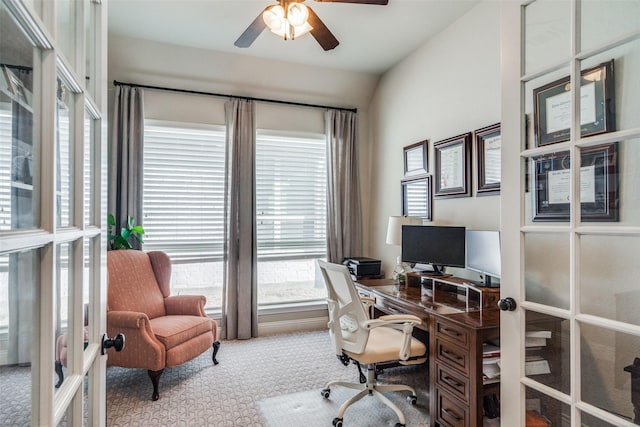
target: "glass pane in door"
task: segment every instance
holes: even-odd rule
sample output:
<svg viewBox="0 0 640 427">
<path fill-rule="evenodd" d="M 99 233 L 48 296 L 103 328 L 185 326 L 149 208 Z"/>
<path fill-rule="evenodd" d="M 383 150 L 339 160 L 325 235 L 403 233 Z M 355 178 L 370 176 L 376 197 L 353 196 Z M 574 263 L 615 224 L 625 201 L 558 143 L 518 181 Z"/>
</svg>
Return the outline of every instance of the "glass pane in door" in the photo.
<svg viewBox="0 0 640 427">
<path fill-rule="evenodd" d="M 63 227 L 72 225 L 72 193 L 73 188 L 72 183 L 73 157 L 73 136 L 71 131 L 72 122 L 73 94 L 65 83 L 58 79 L 57 92 L 56 125 L 56 161 L 57 165 L 56 178 L 56 221 L 57 225 Z"/>
<path fill-rule="evenodd" d="M 640 31 L 640 0 L 599 0 L 597 1 L 585 1 L 581 2 L 580 13 L 581 24 L 580 43 L 583 50 L 588 50 L 597 47 L 606 41 L 625 36 L 634 32 Z"/>
<path fill-rule="evenodd" d="M 640 37 L 592 56 L 587 57 L 581 61 L 580 65 L 582 80 L 580 119 L 583 136 L 593 135 L 621 130 L 627 130 L 640 127 L 640 104 L 636 96 L 630 95 L 640 93 L 640 88 L 637 77 L 640 73 L 640 62 L 636 58 L 640 57 Z M 636 16 L 635 20 L 640 23 L 640 19 Z"/>
<path fill-rule="evenodd" d="M 525 293 L 527 301 L 548 305 L 568 310 L 570 304 L 569 281 L 569 249 L 569 233 L 525 233 L 524 238 Z"/>
<path fill-rule="evenodd" d="M 36 302 L 39 289 L 39 267 L 40 255 L 37 249 L 22 252 L 0 255 L 0 390 L 3 390 L 0 411 L 1 425 L 30 425 L 32 398 L 32 364 L 36 361 L 32 360 L 36 326 L 35 322 Z"/>
<path fill-rule="evenodd" d="M 640 377 L 640 337 L 595 326 L 582 323 L 580 327 L 581 335 L 580 340 L 581 390 L 582 400 L 588 403 L 629 421 L 634 418 L 634 410 L 632 398 L 632 376 Z M 635 393 L 640 393 L 637 389 Z"/>
<path fill-rule="evenodd" d="M 570 52 L 571 5 L 569 1 L 535 0 L 526 6 L 524 10 L 524 21 L 525 29 L 524 33 L 525 65 L 525 72 L 529 73 L 558 63 L 569 58 Z"/>
<path fill-rule="evenodd" d="M 80 2 L 69 0 L 56 0 L 56 39 L 65 57 L 73 67 L 76 67 L 76 42 L 78 38 L 76 34 L 76 22 L 77 8 Z"/>
<path fill-rule="evenodd" d="M 70 363 L 72 358 L 71 339 L 70 309 L 72 305 L 73 271 L 71 267 L 73 258 L 70 243 L 65 243 L 57 245 L 56 275 L 55 310 L 55 372 L 56 376 L 55 383 L 57 389 L 61 386 L 68 370 L 72 367 Z"/>
<path fill-rule="evenodd" d="M 0 4 L 0 221 L 0 231 L 34 228 L 40 224 L 40 216 L 37 202 L 39 198 L 40 184 L 40 138 L 34 138 L 34 108 L 39 102 L 37 94 L 33 94 L 34 84 L 34 49 L 22 30 L 15 23 L 3 4 Z"/>
<path fill-rule="evenodd" d="M 616 425 L 609 423 L 598 418 L 592 415 L 582 411 L 581 416 L 581 427 L 616 427 Z"/>
<path fill-rule="evenodd" d="M 84 201 L 83 205 L 84 221 L 85 227 L 94 224 L 94 210 L 95 204 L 91 202 L 94 194 L 94 188 L 96 172 L 95 159 L 95 131 L 96 129 L 95 122 L 90 111 L 85 108 L 84 127 L 84 161 L 83 165 L 84 187 Z"/>
<path fill-rule="evenodd" d="M 570 394 L 570 339 L 569 321 L 552 316 L 527 310 L 525 314 L 526 327 L 525 332 L 525 373 L 527 377 L 566 394 Z"/>
<path fill-rule="evenodd" d="M 640 236 L 634 235 L 606 235 L 582 235 L 579 240 L 580 252 L 580 281 L 579 285 L 580 305 L 580 312 L 636 325 L 640 325 L 640 288 L 637 280 L 640 276 L 640 265 L 637 260 L 640 252 Z"/>
<path fill-rule="evenodd" d="M 533 388 L 525 387 L 525 398 L 527 426 L 545 427 L 566 426 L 570 426 L 569 422 L 571 418 L 571 413 L 570 406 Z"/>
</svg>

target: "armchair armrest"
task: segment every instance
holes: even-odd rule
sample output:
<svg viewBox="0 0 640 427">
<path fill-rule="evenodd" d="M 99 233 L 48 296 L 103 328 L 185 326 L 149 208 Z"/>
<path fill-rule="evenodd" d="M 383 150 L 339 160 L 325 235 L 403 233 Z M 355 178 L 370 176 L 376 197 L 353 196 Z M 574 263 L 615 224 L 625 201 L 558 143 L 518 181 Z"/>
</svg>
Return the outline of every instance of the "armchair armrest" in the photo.
<svg viewBox="0 0 640 427">
<path fill-rule="evenodd" d="M 146 322 L 148 325 L 149 320 L 147 315 L 145 313 L 128 311 L 109 311 L 107 314 L 107 322 L 109 326 L 113 327 L 126 328 L 138 329 Z"/>
<path fill-rule="evenodd" d="M 123 311 L 107 311 L 107 332 L 110 336 L 114 336 L 119 333 L 124 333 L 126 341 L 123 352 L 110 352 L 108 358 L 108 363 L 119 366 L 134 368 L 143 368 L 153 370 L 159 370 L 165 367 L 165 347 L 156 337 L 151 327 L 150 321 L 147 315 L 141 312 Z"/>
<path fill-rule="evenodd" d="M 204 306 L 206 302 L 206 297 L 199 295 L 179 295 L 177 296 L 170 296 L 164 299 L 167 316 L 168 315 L 191 315 L 195 316 L 206 317 L 204 310 Z"/>
</svg>

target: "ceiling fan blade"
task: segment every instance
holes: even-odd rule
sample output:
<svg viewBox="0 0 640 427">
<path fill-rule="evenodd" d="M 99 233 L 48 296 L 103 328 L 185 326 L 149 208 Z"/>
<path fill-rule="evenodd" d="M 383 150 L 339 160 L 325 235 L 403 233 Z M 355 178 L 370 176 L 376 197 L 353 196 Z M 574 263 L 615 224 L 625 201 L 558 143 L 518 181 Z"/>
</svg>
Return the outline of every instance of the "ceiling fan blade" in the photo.
<svg viewBox="0 0 640 427">
<path fill-rule="evenodd" d="M 309 13 L 308 23 L 314 28 L 310 31 L 312 35 L 325 51 L 333 49 L 339 45 L 339 42 L 323 22 L 312 9 L 309 7 L 307 8 Z"/>
<path fill-rule="evenodd" d="M 389 0 L 316 0 L 314 1 L 321 2 L 326 2 L 347 3 L 363 4 L 382 5 L 387 5 Z"/>
<path fill-rule="evenodd" d="M 266 27 L 266 23 L 265 23 L 261 12 L 233 44 L 236 46 L 242 48 L 246 48 L 250 46 L 257 38 Z"/>
</svg>

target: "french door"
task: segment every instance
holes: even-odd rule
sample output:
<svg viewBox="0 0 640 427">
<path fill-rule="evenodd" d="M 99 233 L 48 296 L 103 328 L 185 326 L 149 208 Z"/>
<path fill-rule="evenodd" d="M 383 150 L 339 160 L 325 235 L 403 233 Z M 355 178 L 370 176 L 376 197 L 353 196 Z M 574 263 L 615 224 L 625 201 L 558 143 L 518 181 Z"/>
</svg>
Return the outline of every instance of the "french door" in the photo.
<svg viewBox="0 0 640 427">
<path fill-rule="evenodd" d="M 612 426 L 640 424 L 640 248 L 640 0 L 539 0 L 502 3 L 502 103 L 503 173 L 501 222 L 503 255 L 502 298 L 512 297 L 517 305 L 514 311 L 503 311 L 501 319 L 502 377 L 501 386 L 501 425 Z"/>
<path fill-rule="evenodd" d="M 0 0 L 0 385 L 3 403 L 0 407 L 1 425 L 105 425 L 105 381 L 106 357 L 101 356 L 101 336 L 105 330 L 106 272 L 105 206 L 106 194 L 106 5 L 98 0 Z"/>
</svg>

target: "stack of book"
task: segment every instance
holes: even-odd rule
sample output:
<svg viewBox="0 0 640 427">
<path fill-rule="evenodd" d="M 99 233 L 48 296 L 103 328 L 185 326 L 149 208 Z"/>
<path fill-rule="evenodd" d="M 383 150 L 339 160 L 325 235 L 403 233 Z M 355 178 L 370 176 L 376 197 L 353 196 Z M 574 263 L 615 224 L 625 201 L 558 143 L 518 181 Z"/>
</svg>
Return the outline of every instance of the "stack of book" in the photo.
<svg viewBox="0 0 640 427">
<path fill-rule="evenodd" d="M 550 374 L 550 369 L 549 363 L 543 355 L 544 349 L 547 345 L 549 339 L 551 339 L 551 331 L 543 330 L 541 331 L 527 331 L 525 335 L 526 358 L 525 361 L 525 375 L 529 376 L 545 374 Z"/>
<path fill-rule="evenodd" d="M 500 381 L 500 347 L 494 344 L 488 343 L 483 343 L 483 384 L 489 384 Z"/>
</svg>

